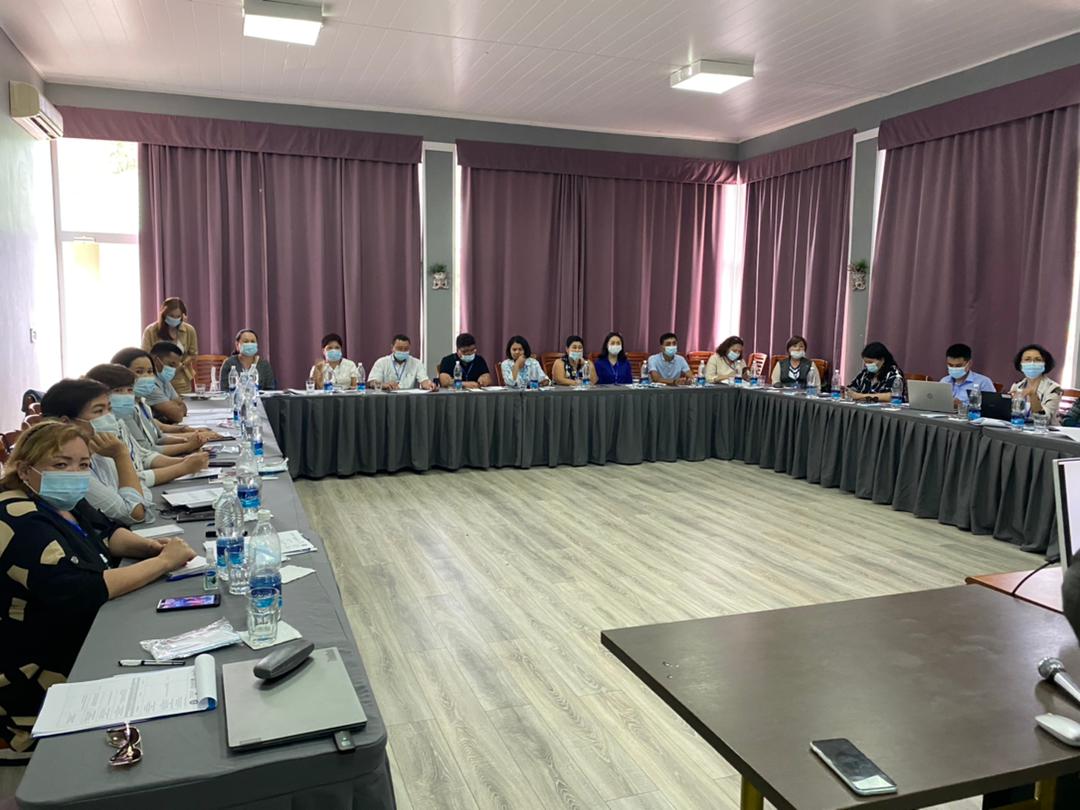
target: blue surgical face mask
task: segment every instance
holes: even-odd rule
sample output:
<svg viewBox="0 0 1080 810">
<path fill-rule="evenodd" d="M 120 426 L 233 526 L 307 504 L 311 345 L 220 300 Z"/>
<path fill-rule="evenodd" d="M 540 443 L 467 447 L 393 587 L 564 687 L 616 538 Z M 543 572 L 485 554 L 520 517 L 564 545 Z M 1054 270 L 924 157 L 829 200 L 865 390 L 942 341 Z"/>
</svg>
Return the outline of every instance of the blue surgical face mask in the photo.
<svg viewBox="0 0 1080 810">
<path fill-rule="evenodd" d="M 576 362 L 581 360 L 583 355 L 583 351 L 568 351 L 568 356 L 570 360 Z"/>
<path fill-rule="evenodd" d="M 870 362 L 870 363 L 864 363 L 866 371 L 871 374 L 875 374 L 879 371 L 880 367 L 879 363 Z"/>
<path fill-rule="evenodd" d="M 177 318 L 166 316 L 164 320 L 167 325 L 172 328 L 176 328 L 180 326 L 183 320 L 182 317 Z"/>
<path fill-rule="evenodd" d="M 674 357 L 676 354 L 678 349 L 677 345 L 673 346 L 664 346 L 663 349 L 664 354 L 669 358 Z"/>
<path fill-rule="evenodd" d="M 48 504 L 58 510 L 65 511 L 72 509 L 85 497 L 89 487 L 91 473 L 87 471 L 74 471 L 70 472 L 54 471 L 39 471 L 34 468 L 41 476 L 40 488 L 37 494 Z"/>
<path fill-rule="evenodd" d="M 1027 379 L 1035 379 L 1044 373 L 1045 369 L 1045 363 L 1042 362 L 1021 363 L 1021 369 Z"/>
<path fill-rule="evenodd" d="M 727 354 L 727 359 L 731 362 L 737 362 L 741 356 L 740 352 L 733 351 L 729 351 Z"/>
<path fill-rule="evenodd" d="M 115 416 L 110 412 L 94 418 L 89 421 L 95 432 L 99 434 L 105 433 L 112 434 L 117 434 L 119 431 L 119 424 Z"/>
<path fill-rule="evenodd" d="M 948 375 L 953 379 L 958 380 L 967 374 L 967 369 L 964 367 L 956 367 L 948 366 L 947 371 Z"/>
<path fill-rule="evenodd" d="M 466 364 L 471 363 L 476 357 L 475 351 L 474 353 L 466 355 L 460 355 L 461 362 Z"/>
<path fill-rule="evenodd" d="M 403 363 L 408 360 L 409 356 L 409 352 L 405 351 L 394 351 L 393 355 L 396 362 Z"/>
<path fill-rule="evenodd" d="M 176 368 L 171 366 L 163 366 L 159 374 L 159 375 L 164 382 L 170 382 L 175 378 L 176 372 Z"/>
<path fill-rule="evenodd" d="M 342 351 L 339 349 L 330 349 L 326 351 L 326 359 L 331 362 L 339 362 L 342 358 Z"/>
<path fill-rule="evenodd" d="M 258 354 L 258 344 L 256 343 L 242 343 L 240 350 L 243 355 L 248 357 L 252 357 Z"/>
<path fill-rule="evenodd" d="M 134 384 L 134 395 L 140 397 L 146 397 L 152 395 L 155 391 L 157 387 L 156 383 L 153 377 L 138 377 Z"/>
<path fill-rule="evenodd" d="M 134 394 L 117 394 L 115 393 L 110 395 L 110 402 L 113 414 L 118 418 L 122 419 L 130 417 L 134 414 L 135 404 L 135 398 Z"/>
</svg>

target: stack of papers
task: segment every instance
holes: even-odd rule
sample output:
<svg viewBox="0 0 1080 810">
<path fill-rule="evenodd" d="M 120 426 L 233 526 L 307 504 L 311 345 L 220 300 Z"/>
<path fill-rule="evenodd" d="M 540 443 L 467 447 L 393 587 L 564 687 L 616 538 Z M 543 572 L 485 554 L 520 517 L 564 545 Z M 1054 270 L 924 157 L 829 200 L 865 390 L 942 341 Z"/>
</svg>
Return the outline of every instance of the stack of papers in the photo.
<svg viewBox="0 0 1080 810">
<path fill-rule="evenodd" d="M 164 500 L 173 507 L 185 507 L 191 509 L 195 509 L 212 505 L 223 490 L 219 486 L 210 488 L 194 488 L 175 490 L 163 493 Z"/>
<path fill-rule="evenodd" d="M 174 581 L 198 575 L 206 571 L 210 567 L 205 556 L 197 555 L 183 567 L 174 571 L 167 575 L 166 579 L 169 581 Z"/>
<path fill-rule="evenodd" d="M 302 535 L 299 531 L 293 530 L 279 532 L 279 537 L 281 544 L 283 558 L 287 558 L 301 554 L 317 551 L 316 547 Z"/>
<path fill-rule="evenodd" d="M 185 475 L 174 479 L 174 482 L 180 482 L 190 480 L 203 479 L 217 477 L 221 471 L 217 468 L 207 468 L 195 473 Z"/>
<path fill-rule="evenodd" d="M 165 524 L 147 528 L 133 530 L 135 534 L 145 538 L 150 538 L 174 536 L 184 533 L 184 529 L 180 526 L 176 524 Z"/>
</svg>

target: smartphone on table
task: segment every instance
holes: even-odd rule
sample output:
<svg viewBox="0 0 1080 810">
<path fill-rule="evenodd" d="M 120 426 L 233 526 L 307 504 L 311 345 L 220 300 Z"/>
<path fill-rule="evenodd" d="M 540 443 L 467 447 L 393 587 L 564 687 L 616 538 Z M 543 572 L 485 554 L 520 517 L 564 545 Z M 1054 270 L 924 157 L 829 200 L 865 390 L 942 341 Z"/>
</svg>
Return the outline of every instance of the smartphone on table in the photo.
<svg viewBox="0 0 1080 810">
<path fill-rule="evenodd" d="M 827 766 L 846 783 L 851 790 L 861 796 L 867 796 L 893 793 L 897 791 L 896 783 L 848 739 L 837 738 L 812 741 L 810 748 L 812 752 L 824 761 Z"/>
<path fill-rule="evenodd" d="M 189 596 L 166 598 L 160 600 L 156 608 L 157 612 L 169 612 L 179 610 L 186 610 L 217 607 L 221 602 L 220 594 L 201 594 Z"/>
</svg>

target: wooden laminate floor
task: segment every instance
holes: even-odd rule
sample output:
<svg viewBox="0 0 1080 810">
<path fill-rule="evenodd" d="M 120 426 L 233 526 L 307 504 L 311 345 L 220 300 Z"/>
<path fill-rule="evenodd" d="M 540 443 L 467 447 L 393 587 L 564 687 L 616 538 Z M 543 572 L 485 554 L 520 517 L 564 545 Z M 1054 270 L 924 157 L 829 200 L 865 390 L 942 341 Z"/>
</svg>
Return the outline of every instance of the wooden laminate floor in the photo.
<svg viewBox="0 0 1080 810">
<path fill-rule="evenodd" d="M 389 729 L 390 753 L 399 807 L 408 810 L 471 808 L 649 810 L 737 808 L 739 781 L 733 770 L 598 643 L 602 629 L 856 598 L 960 584 L 966 574 L 1034 568 L 1041 560 L 991 538 L 976 536 L 738 462 L 708 462 L 576 468 L 412 473 L 297 483 L 307 511 L 326 543 L 372 684 Z M 980 802 L 969 799 L 949 808 L 973 810 Z"/>
</svg>

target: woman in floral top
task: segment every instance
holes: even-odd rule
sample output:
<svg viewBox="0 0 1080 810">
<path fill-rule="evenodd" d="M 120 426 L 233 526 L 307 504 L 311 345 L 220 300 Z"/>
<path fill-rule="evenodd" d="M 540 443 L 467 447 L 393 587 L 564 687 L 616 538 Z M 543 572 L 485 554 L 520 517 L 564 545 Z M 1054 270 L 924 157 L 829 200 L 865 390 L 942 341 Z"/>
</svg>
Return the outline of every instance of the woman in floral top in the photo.
<svg viewBox="0 0 1080 810">
<path fill-rule="evenodd" d="M 900 368 L 886 346 L 879 342 L 871 342 L 861 352 L 864 368 L 848 386 L 848 397 L 855 400 L 889 402 L 891 395 L 894 380 L 899 379 L 903 387 L 904 400 L 907 399 L 906 381 Z"/>
</svg>

